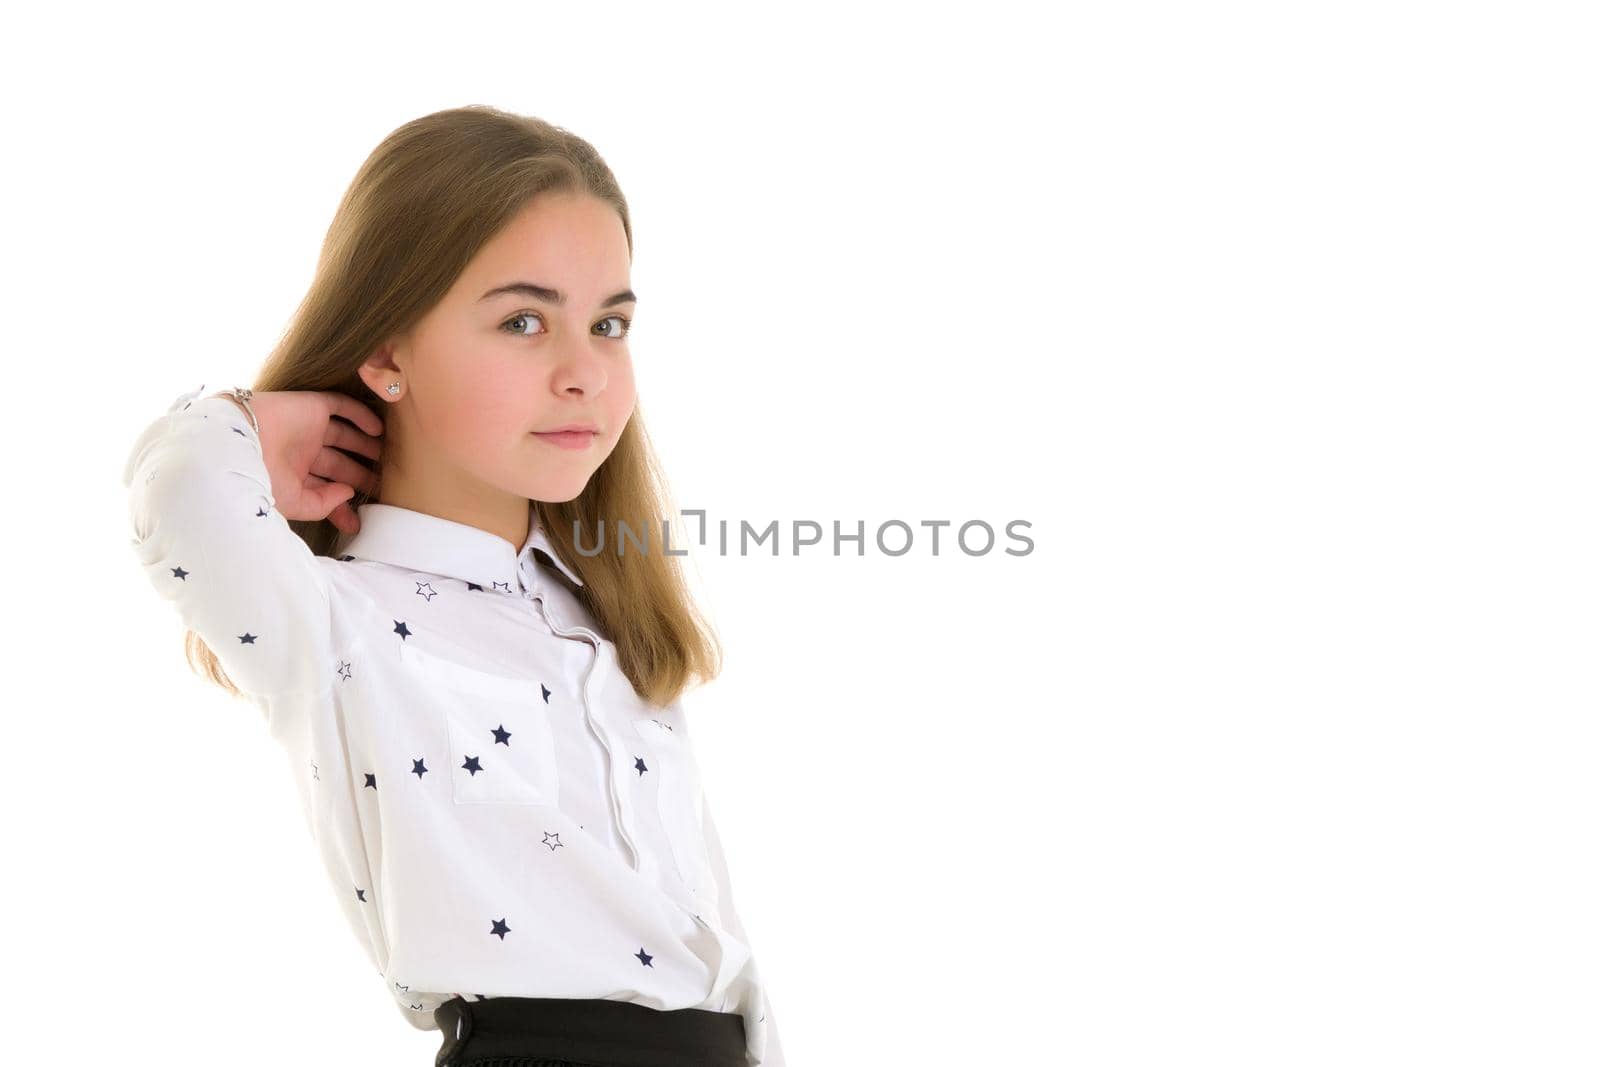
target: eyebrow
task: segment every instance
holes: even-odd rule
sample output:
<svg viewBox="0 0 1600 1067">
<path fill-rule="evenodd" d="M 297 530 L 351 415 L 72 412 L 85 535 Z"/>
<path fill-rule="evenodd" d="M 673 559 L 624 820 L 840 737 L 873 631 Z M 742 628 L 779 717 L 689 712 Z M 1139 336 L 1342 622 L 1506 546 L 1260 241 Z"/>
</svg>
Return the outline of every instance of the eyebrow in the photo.
<svg viewBox="0 0 1600 1067">
<path fill-rule="evenodd" d="M 480 303 L 497 296 L 508 294 L 520 294 L 536 300 L 557 305 L 565 304 L 565 295 L 558 290 L 528 282 L 513 282 L 490 290 L 478 299 Z M 607 308 L 625 303 L 637 303 L 637 297 L 631 289 L 625 289 L 601 301 L 600 307 Z"/>
</svg>

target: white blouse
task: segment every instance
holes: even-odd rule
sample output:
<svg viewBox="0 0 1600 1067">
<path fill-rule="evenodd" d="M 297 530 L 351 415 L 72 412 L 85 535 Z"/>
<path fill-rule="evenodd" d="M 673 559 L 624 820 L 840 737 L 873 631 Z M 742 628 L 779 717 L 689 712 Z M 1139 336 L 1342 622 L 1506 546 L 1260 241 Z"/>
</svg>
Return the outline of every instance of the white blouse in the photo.
<svg viewBox="0 0 1600 1067">
<path fill-rule="evenodd" d="M 360 531 L 328 556 L 315 555 L 276 509 L 258 436 L 237 404 L 202 387 L 180 397 L 138 437 L 125 466 L 135 552 L 151 584 L 215 653 L 230 679 L 259 709 L 290 761 L 304 814 L 346 918 L 408 1021 L 419 1030 L 437 1030 L 432 1011 L 454 995 L 617 999 L 661 1009 L 698 1008 L 742 1015 L 751 1066 L 784 1067 L 775 1021 L 749 942 L 734 909 L 725 859 L 703 791 L 681 700 L 664 707 L 645 703 L 619 668 L 615 649 L 572 590 L 583 583 L 555 554 L 530 505 L 530 532 L 522 547 L 476 527 L 387 504 L 362 505 Z"/>
</svg>

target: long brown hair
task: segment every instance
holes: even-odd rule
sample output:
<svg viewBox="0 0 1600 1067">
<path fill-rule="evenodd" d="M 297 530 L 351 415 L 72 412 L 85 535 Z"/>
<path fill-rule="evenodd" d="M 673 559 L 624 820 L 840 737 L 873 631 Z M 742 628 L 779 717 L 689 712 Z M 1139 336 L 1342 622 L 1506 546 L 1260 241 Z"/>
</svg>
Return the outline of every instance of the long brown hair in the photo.
<svg viewBox="0 0 1600 1067">
<path fill-rule="evenodd" d="M 534 117 L 476 105 L 435 112 L 402 125 L 383 140 L 360 167 L 330 223 L 312 283 L 252 386 L 255 391 L 316 390 L 343 392 L 377 410 L 380 406 L 356 371 L 387 338 L 408 329 L 446 294 L 474 255 L 536 196 L 549 192 L 586 192 L 613 206 L 622 220 L 631 259 L 633 248 L 628 206 L 610 169 L 590 144 L 566 130 Z M 659 531 L 670 498 L 637 404 L 614 449 L 576 498 L 563 503 L 533 502 L 538 518 L 560 556 L 584 581 L 575 591 L 616 647 L 620 666 L 643 700 L 669 704 L 696 678 L 707 682 L 720 671 L 721 650 L 716 636 L 691 599 L 676 556 L 664 554 L 653 532 L 645 552 L 611 546 L 591 557 L 575 551 L 574 522 L 591 543 L 604 528 Z M 184 644 L 190 664 L 231 693 L 239 693 L 197 632 L 187 631 Z M 340 536 L 331 522 L 290 521 L 291 528 L 318 555 L 331 555 Z M 353 509 L 373 498 L 359 487 L 349 504 Z"/>
</svg>

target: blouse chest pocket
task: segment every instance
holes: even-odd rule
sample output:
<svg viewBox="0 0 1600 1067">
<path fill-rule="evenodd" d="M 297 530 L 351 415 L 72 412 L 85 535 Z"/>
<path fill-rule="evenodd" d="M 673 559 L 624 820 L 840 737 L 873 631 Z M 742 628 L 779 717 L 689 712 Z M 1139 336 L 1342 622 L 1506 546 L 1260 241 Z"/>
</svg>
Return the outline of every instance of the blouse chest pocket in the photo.
<svg viewBox="0 0 1600 1067">
<path fill-rule="evenodd" d="M 690 745 L 665 724 L 655 718 L 635 719 L 635 728 L 641 740 L 648 771 L 642 778 L 654 775 L 653 800 L 680 878 L 697 896 L 715 903 L 718 893 L 706 846 L 701 814 L 703 799 L 697 766 Z"/>
<path fill-rule="evenodd" d="M 558 778 L 553 732 L 541 685 L 536 681 L 517 679 L 470 668 L 402 643 L 400 659 L 409 667 L 408 683 L 416 685 L 415 698 L 424 703 L 432 721 L 441 728 L 436 736 L 446 745 L 453 800 L 458 803 L 557 804 Z"/>
</svg>

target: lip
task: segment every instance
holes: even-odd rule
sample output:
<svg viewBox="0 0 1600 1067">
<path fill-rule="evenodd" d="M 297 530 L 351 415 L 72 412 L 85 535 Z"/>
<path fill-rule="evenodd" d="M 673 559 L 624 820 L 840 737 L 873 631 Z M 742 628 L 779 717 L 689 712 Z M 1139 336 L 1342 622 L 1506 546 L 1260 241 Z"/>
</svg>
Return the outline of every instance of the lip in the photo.
<svg viewBox="0 0 1600 1067">
<path fill-rule="evenodd" d="M 531 435 L 545 442 L 564 449 L 575 450 L 588 448 L 597 437 L 597 432 L 581 429 L 544 432 L 535 432 Z"/>
<path fill-rule="evenodd" d="M 575 423 L 571 423 L 553 428 L 548 431 L 533 431 L 539 434 L 549 434 L 569 432 L 575 432 L 598 433 L 598 428 L 591 424 Z"/>
</svg>

